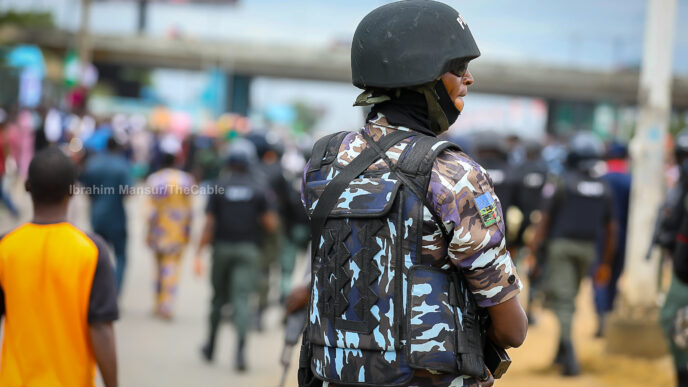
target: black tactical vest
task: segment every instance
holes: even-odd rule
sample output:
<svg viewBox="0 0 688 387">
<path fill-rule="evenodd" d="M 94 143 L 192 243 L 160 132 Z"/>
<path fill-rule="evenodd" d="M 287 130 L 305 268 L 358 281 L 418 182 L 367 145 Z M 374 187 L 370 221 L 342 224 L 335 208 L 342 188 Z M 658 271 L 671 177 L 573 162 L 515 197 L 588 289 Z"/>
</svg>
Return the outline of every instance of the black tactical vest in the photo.
<svg viewBox="0 0 688 387">
<path fill-rule="evenodd" d="M 597 177 L 592 177 L 585 173 L 574 170 L 564 172 L 555 194 L 554 205 L 551 211 L 550 238 L 566 238 L 592 242 L 596 241 L 603 229 L 604 224 L 612 214 L 612 203 L 611 190 L 605 181 Z"/>
</svg>

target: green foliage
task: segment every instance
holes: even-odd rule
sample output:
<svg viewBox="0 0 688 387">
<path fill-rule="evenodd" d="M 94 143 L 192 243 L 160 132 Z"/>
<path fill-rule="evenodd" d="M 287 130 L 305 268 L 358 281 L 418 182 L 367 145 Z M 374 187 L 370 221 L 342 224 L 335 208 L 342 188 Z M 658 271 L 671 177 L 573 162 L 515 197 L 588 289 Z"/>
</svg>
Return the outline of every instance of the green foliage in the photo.
<svg viewBox="0 0 688 387">
<path fill-rule="evenodd" d="M 676 136 L 681 130 L 688 128 L 688 123 L 686 120 L 687 116 L 684 114 L 672 114 L 669 127 L 669 132 L 672 136 Z"/>
<path fill-rule="evenodd" d="M 313 129 L 320 119 L 322 114 L 323 113 L 316 109 L 301 101 L 297 101 L 293 103 L 293 107 L 296 112 L 296 118 L 292 126 L 294 131 L 298 133 L 311 133 Z"/>
<path fill-rule="evenodd" d="M 127 66 L 122 68 L 120 72 L 120 79 L 125 81 L 138 83 L 142 85 L 152 85 L 151 71 L 150 69 L 141 67 L 133 67 Z"/>
<path fill-rule="evenodd" d="M 52 16 L 49 12 L 17 12 L 11 10 L 0 14 L 0 26 L 5 25 L 14 25 L 20 27 L 51 29 L 55 28 L 55 25 Z"/>
</svg>

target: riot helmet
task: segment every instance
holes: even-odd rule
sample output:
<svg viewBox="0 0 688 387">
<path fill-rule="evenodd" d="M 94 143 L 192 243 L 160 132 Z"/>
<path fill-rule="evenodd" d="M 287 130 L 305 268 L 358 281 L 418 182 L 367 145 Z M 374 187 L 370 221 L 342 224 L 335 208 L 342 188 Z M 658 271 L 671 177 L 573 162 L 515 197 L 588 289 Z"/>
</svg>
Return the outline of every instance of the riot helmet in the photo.
<svg viewBox="0 0 688 387">
<path fill-rule="evenodd" d="M 543 146 L 541 142 L 533 139 L 524 140 L 523 147 L 526 159 L 527 160 L 538 160 L 542 158 Z"/>
<path fill-rule="evenodd" d="M 359 24 L 354 35 L 351 52 L 352 81 L 355 86 L 365 90 L 357 99 L 355 105 L 364 106 L 383 102 L 399 96 L 401 89 L 410 89 L 425 96 L 428 112 L 436 132 L 445 132 L 451 123 L 439 102 L 440 98 L 436 87 L 443 74 L 450 72 L 461 78 L 467 70 L 468 62 L 480 56 L 480 52 L 469 28 L 459 13 L 449 5 L 431 0 L 404 0 L 382 6 L 369 13 Z"/>
<path fill-rule="evenodd" d="M 256 152 L 256 148 L 250 140 L 244 139 L 237 139 L 229 145 L 226 160 L 226 164 L 231 167 L 247 168 L 247 167 L 256 162 L 257 157 Z"/>
<path fill-rule="evenodd" d="M 506 161 L 508 157 L 508 148 L 504 136 L 498 132 L 493 130 L 488 130 L 474 133 L 472 137 L 472 148 L 474 155 L 472 155 L 478 159 L 483 159 L 487 158 L 494 159 L 498 159 Z"/>
<path fill-rule="evenodd" d="M 246 136 L 246 139 L 253 144 L 255 152 L 257 153 L 257 157 L 262 159 L 265 154 L 270 150 L 270 145 L 268 142 L 265 134 L 259 131 L 254 131 Z"/>
<path fill-rule="evenodd" d="M 587 171 L 592 169 L 597 162 L 603 158 L 604 154 L 604 148 L 602 143 L 592 132 L 578 132 L 570 138 L 567 149 L 568 153 L 567 158 L 567 165 L 571 167 Z"/>
</svg>

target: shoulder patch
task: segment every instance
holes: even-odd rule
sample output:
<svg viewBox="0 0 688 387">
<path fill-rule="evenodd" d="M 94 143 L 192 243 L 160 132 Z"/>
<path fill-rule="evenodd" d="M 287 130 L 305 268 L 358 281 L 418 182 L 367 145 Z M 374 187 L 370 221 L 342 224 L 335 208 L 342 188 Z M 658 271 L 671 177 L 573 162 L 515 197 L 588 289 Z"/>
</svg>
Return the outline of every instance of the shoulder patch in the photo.
<svg viewBox="0 0 688 387">
<path fill-rule="evenodd" d="M 499 222 L 501 219 L 498 213 L 496 204 L 490 193 L 487 192 L 477 197 L 474 200 L 480 214 L 483 223 L 485 227 L 491 226 Z"/>
</svg>

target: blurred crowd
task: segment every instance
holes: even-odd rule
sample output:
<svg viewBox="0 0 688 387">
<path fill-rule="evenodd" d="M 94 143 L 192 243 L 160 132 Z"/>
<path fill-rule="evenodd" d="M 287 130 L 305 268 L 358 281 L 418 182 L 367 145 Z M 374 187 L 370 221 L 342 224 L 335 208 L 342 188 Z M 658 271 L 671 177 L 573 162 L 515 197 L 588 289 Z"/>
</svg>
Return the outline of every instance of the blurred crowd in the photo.
<svg viewBox="0 0 688 387">
<path fill-rule="evenodd" d="M 119 294 L 125 285 L 128 241 L 127 216 L 140 216 L 126 213 L 125 200 L 129 195 L 144 194 L 148 203 L 146 242 L 154 254 L 157 266 L 155 305 L 155 316 L 167 320 L 173 319 L 180 263 L 184 252 L 191 242 L 191 230 L 196 196 L 206 203 L 204 232 L 199 245 L 195 265 L 198 276 L 203 275 L 202 260 L 204 245 L 213 245 L 213 257 L 210 275 L 215 294 L 210 314 L 211 338 L 203 349 L 203 355 L 210 361 L 222 307 L 233 300 L 232 318 L 241 329 L 240 340 L 242 348 L 249 325 L 259 331 L 263 330 L 263 315 L 268 306 L 270 289 L 275 288 L 282 303 L 291 288 L 291 279 L 298 253 L 306 248 L 309 237 L 308 220 L 300 200 L 301 174 L 308 157 L 310 143 L 297 144 L 278 130 L 267 131 L 263 128 L 230 127 L 221 135 L 182 135 L 166 128 L 158 130 L 143 116 L 121 114 L 105 117 L 69 113 L 56 108 L 20 109 L 0 109 L 0 160 L 11 163 L 14 177 L 2 194 L 3 202 L 14 217 L 20 214 L 9 193 L 13 185 L 26 180 L 30 162 L 35 154 L 46 148 L 57 147 L 70 157 L 79 168 L 78 184 L 72 192 L 88 195 L 90 203 L 90 222 L 92 230 L 106 241 L 114 253 L 116 286 Z M 256 253 L 254 259 L 244 262 L 251 254 L 232 255 L 237 243 L 250 246 Z M 262 224 L 254 224 L 264 212 L 273 215 L 272 225 L 263 232 Z M 270 271 L 278 267 L 280 281 L 271 287 Z M 256 306 L 247 301 L 254 293 L 257 297 Z M 223 258 L 228 262 L 224 267 L 215 267 Z M 217 258 L 221 251 L 227 252 L 230 256 Z M 238 360 L 238 367 L 244 369 L 243 360 Z"/>
</svg>

